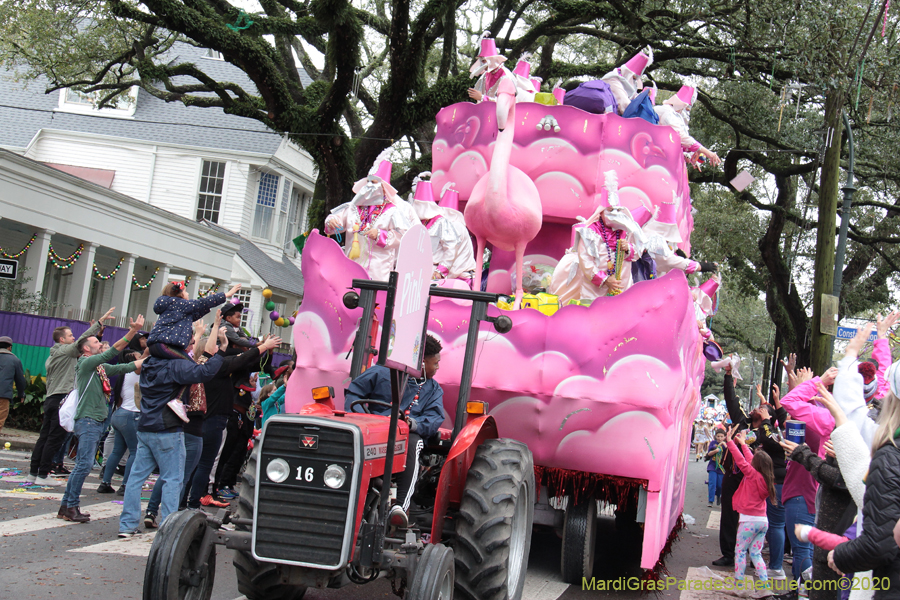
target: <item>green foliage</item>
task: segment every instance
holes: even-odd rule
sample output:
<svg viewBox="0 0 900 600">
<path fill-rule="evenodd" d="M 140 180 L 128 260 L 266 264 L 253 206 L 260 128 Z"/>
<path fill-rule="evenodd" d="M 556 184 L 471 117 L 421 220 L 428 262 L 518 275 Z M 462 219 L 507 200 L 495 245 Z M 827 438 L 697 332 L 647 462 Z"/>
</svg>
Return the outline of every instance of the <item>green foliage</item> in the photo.
<svg viewBox="0 0 900 600">
<path fill-rule="evenodd" d="M 42 425 L 43 405 L 46 394 L 46 380 L 40 376 L 31 377 L 30 371 L 25 370 L 26 381 L 30 382 L 26 388 L 23 400 L 14 399 L 10 401 L 10 411 L 6 426 L 31 431 L 39 431 Z"/>
<path fill-rule="evenodd" d="M 29 269 L 20 263 L 19 276 L 16 280 L 0 279 L 0 310 L 25 313 L 37 313 L 59 305 L 40 293 L 35 294 L 27 292 L 26 285 L 34 279 L 26 275 Z"/>
</svg>

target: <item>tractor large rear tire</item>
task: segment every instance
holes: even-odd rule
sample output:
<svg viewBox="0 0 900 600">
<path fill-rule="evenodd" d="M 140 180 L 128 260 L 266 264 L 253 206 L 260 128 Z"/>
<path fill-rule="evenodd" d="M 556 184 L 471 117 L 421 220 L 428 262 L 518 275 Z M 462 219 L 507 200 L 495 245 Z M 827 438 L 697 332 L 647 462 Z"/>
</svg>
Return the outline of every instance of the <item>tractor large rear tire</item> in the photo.
<svg viewBox="0 0 900 600">
<path fill-rule="evenodd" d="M 301 600 L 306 592 L 306 586 L 281 584 L 281 574 L 279 565 L 272 563 L 263 563 L 256 560 L 249 551 L 236 550 L 233 560 L 237 576 L 238 590 L 250 600 Z M 259 450 L 257 446 L 251 453 L 243 474 L 236 514 L 237 518 L 252 519 L 253 515 L 256 483 L 256 473 Z M 237 525 L 236 530 L 249 531 L 249 527 Z"/>
<path fill-rule="evenodd" d="M 492 439 L 479 446 L 467 476 L 457 522 L 455 551 L 456 565 L 456 589 L 459 597 L 469 600 L 519 600 L 522 596 L 531 542 L 535 497 L 535 481 L 532 455 L 525 444 L 509 439 Z"/>
<path fill-rule="evenodd" d="M 595 499 L 589 498 L 576 505 L 570 495 L 566 510 L 562 542 L 561 561 L 561 570 L 563 582 L 577 584 L 582 582 L 584 578 L 591 579 L 593 572 L 597 515 L 597 503 Z"/>
</svg>

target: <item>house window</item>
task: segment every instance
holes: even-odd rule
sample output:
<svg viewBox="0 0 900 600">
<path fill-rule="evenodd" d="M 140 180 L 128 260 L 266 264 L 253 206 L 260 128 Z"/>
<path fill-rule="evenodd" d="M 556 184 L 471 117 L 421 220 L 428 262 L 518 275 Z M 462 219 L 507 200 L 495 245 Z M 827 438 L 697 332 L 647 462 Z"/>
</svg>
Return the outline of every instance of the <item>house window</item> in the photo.
<svg viewBox="0 0 900 600">
<path fill-rule="evenodd" d="M 276 242 L 283 240 L 288 223 L 289 208 L 291 197 L 292 182 L 285 177 L 281 192 L 280 208 L 277 221 L 278 225 L 275 241 Z"/>
<path fill-rule="evenodd" d="M 243 288 L 234 294 L 244 306 L 246 308 L 250 308 L 251 290 Z M 241 316 L 241 320 L 240 327 L 249 329 L 249 319 L 250 311 L 244 311 Z"/>
<path fill-rule="evenodd" d="M 221 52 L 211 49 L 207 49 L 203 57 L 216 60 L 224 60 Z"/>
<path fill-rule="evenodd" d="M 252 237 L 262 238 L 267 240 L 271 237 L 272 225 L 278 190 L 279 176 L 261 171 L 259 182 L 258 195 L 254 218 Z"/>
<path fill-rule="evenodd" d="M 292 188 L 290 206 L 285 233 L 283 240 L 283 250 L 288 256 L 295 257 L 297 254 L 297 250 L 293 243 L 293 239 L 297 236 L 299 227 L 300 207 L 302 196 L 297 188 Z"/>
<path fill-rule="evenodd" d="M 225 169 L 226 163 L 203 160 L 202 171 L 198 197 L 197 220 L 206 219 L 214 223 L 218 223 L 224 184 Z"/>
<path fill-rule="evenodd" d="M 65 112 L 84 114 L 100 115 L 124 118 L 130 118 L 134 115 L 137 102 L 138 88 L 134 85 L 127 93 L 116 98 L 112 105 L 99 109 L 95 107 L 108 92 L 100 91 L 85 93 L 70 88 L 60 89 L 60 98 L 57 110 Z"/>
</svg>

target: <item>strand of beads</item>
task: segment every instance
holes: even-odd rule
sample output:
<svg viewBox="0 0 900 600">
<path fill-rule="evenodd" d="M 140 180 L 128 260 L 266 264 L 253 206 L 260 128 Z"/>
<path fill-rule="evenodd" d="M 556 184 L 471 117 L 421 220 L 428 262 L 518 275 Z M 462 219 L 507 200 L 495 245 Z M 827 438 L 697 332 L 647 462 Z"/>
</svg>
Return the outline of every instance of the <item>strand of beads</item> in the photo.
<svg viewBox="0 0 900 600">
<path fill-rule="evenodd" d="M 62 257 L 58 255 L 50 243 L 48 253 L 48 259 L 58 270 L 65 270 L 72 267 L 75 264 L 82 254 L 84 249 L 84 244 L 80 244 L 74 253 L 68 257 Z"/>
<path fill-rule="evenodd" d="M 214 294 L 218 292 L 219 289 L 221 284 L 217 283 L 215 286 L 208 289 L 204 292 L 198 292 L 198 298 L 203 298 L 210 294 Z"/>
<path fill-rule="evenodd" d="M 0 249 L 0 253 L 4 258 L 11 259 L 16 259 L 22 256 L 31 247 L 37 236 L 37 234 L 34 234 L 29 241 L 21 251 L 17 253 L 13 254 L 9 254 L 5 252 L 1 247 Z"/>
<path fill-rule="evenodd" d="M 119 261 L 115 268 L 111 271 L 109 275 L 102 275 L 99 271 L 97 267 L 96 262 L 94 262 L 92 267 L 94 276 L 101 280 L 105 281 L 114 278 L 119 270 L 123 264 L 125 260 L 123 256 Z"/>
<path fill-rule="evenodd" d="M 154 273 L 146 284 L 140 284 L 134 275 L 132 275 L 132 282 L 135 287 L 140 290 L 144 290 L 148 289 L 155 279 L 160 271 L 160 267 L 156 267 Z"/>
</svg>

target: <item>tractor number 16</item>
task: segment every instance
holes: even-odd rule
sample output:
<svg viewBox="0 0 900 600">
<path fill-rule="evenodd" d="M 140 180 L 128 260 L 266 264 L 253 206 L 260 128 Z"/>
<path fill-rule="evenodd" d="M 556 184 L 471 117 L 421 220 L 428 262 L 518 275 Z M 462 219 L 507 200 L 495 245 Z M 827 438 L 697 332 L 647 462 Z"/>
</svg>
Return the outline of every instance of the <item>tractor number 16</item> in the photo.
<svg viewBox="0 0 900 600">
<path fill-rule="evenodd" d="M 314 478 L 314 469 L 311 467 L 306 468 L 305 473 L 302 466 L 297 466 L 297 472 L 296 479 L 301 481 L 312 482 Z"/>
</svg>

